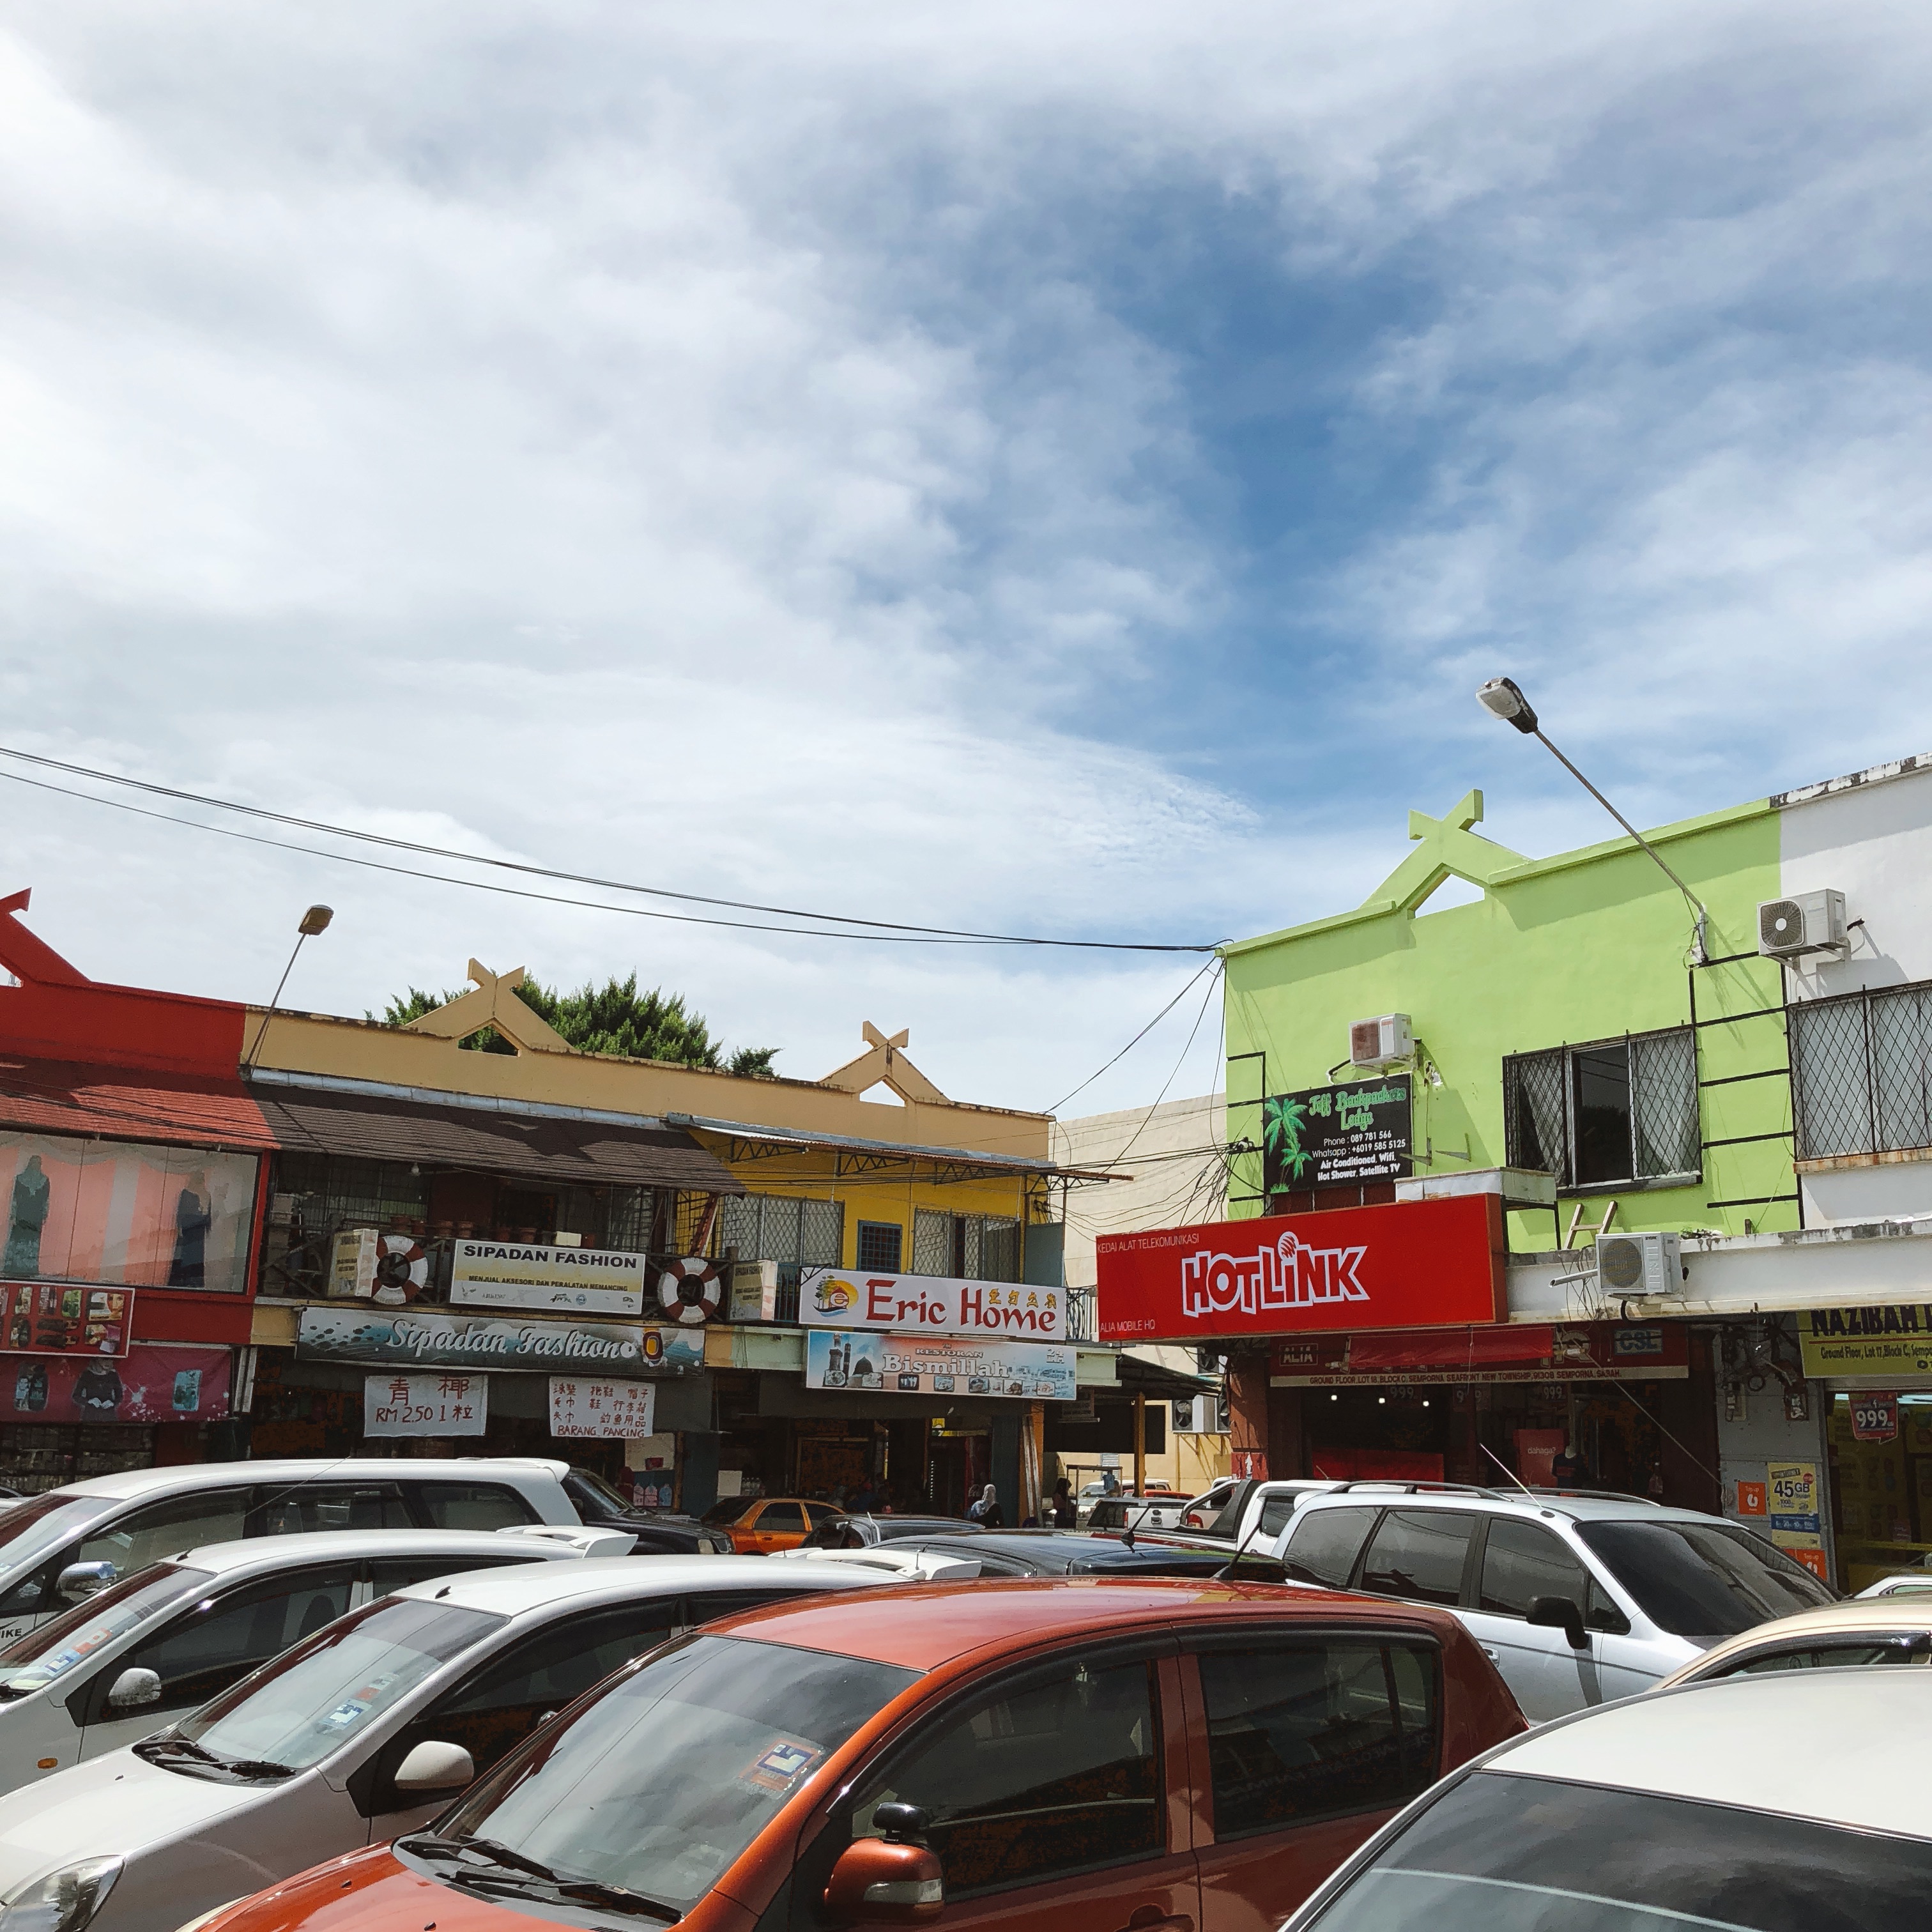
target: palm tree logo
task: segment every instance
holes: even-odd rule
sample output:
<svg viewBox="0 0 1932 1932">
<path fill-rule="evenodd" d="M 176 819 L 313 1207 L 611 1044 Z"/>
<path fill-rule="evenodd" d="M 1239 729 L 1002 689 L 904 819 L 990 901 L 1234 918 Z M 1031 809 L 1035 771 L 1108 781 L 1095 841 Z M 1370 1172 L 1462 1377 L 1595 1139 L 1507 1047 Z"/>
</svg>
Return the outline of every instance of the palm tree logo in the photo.
<svg viewBox="0 0 1932 1932">
<path fill-rule="evenodd" d="M 1264 1142 L 1266 1152 L 1292 1178 L 1299 1179 L 1312 1158 L 1301 1144 L 1301 1131 L 1306 1118 L 1306 1110 L 1302 1101 L 1291 1096 L 1268 1099 L 1264 1106 Z"/>
</svg>

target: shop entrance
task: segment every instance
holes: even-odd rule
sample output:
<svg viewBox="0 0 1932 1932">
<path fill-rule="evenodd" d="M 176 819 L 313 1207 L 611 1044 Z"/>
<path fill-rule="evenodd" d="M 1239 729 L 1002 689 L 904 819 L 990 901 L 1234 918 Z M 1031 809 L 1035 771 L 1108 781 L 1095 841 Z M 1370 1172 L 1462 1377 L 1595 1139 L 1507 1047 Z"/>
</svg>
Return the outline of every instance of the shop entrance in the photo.
<svg viewBox="0 0 1932 1932">
<path fill-rule="evenodd" d="M 1923 1570 L 1932 1580 L 1932 1378 L 1890 1390 L 1834 1392 L 1827 1426 L 1829 1496 L 1840 1590 L 1853 1594 L 1886 1576 Z"/>
<path fill-rule="evenodd" d="M 933 1509 L 940 1514 L 962 1517 L 968 1504 L 977 1498 L 991 1477 L 990 1433 L 987 1430 L 957 1430 L 934 1427 L 930 1435 L 927 1489 Z"/>
</svg>

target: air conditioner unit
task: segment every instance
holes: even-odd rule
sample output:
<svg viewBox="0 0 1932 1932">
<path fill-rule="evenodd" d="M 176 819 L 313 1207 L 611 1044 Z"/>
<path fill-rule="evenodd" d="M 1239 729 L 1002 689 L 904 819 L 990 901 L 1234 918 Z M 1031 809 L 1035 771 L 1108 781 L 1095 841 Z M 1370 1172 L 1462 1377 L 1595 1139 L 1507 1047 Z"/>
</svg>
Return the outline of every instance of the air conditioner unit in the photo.
<svg viewBox="0 0 1932 1932">
<path fill-rule="evenodd" d="M 1790 958 L 1814 952 L 1844 950 L 1848 943 L 1844 895 L 1840 891 L 1822 889 L 1761 903 L 1758 906 L 1759 953 L 1772 958 Z"/>
<path fill-rule="evenodd" d="M 1372 1067 L 1408 1061 L 1413 1057 L 1414 1045 L 1410 1017 L 1398 1012 L 1352 1023 L 1349 1031 L 1350 1063 L 1355 1066 Z"/>
<path fill-rule="evenodd" d="M 1197 1407 L 1204 1399 L 1198 1397 L 1175 1399 L 1173 1402 L 1173 1428 L 1177 1433 L 1191 1433 L 1201 1432 L 1196 1419 Z"/>
<path fill-rule="evenodd" d="M 1607 1296 L 1681 1296 L 1684 1290 L 1680 1237 L 1676 1232 L 1645 1232 L 1600 1236 L 1596 1244 L 1596 1259 L 1600 1288 Z"/>
</svg>

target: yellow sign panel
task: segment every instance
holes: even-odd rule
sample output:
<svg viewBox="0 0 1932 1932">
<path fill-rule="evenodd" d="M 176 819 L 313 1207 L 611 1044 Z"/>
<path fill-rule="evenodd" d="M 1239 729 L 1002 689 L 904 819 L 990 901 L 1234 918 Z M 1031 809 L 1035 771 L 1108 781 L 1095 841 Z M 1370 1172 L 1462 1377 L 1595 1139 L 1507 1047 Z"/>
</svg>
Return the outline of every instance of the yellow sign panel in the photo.
<svg viewBox="0 0 1932 1932">
<path fill-rule="evenodd" d="M 1808 1310 L 1800 1335 L 1804 1369 L 1807 1377 L 1828 1378 L 1852 1376 L 1932 1376 L 1932 1304 L 1912 1304 Z"/>
</svg>

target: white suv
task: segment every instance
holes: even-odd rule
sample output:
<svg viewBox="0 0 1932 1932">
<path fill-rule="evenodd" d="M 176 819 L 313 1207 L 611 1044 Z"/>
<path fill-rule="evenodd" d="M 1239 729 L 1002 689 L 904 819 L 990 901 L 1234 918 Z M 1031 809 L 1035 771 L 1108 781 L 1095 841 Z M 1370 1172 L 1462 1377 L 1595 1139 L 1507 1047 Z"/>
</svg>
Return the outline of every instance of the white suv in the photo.
<svg viewBox="0 0 1932 1932">
<path fill-rule="evenodd" d="M 1356 1481 L 1304 1502 L 1278 1551 L 1292 1581 L 1439 1605 L 1454 1611 L 1490 1655 L 1532 1723 L 1646 1690 L 1722 1638 L 1766 1621 L 1834 1600 L 1834 1594 L 1801 1565 L 1763 1540 L 1719 1517 L 1651 1504 L 1637 1498 L 1570 1491 L 1509 1494 L 1474 1487 Z"/>
</svg>

